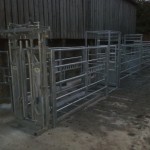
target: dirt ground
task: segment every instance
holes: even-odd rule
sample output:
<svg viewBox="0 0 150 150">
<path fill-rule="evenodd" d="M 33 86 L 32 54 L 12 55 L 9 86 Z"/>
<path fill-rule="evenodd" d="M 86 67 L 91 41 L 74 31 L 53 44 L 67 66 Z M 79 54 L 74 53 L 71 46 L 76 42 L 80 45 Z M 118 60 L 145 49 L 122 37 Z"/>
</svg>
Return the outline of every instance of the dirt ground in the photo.
<svg viewBox="0 0 150 150">
<path fill-rule="evenodd" d="M 31 135 L 11 126 L 11 121 L 14 119 L 8 105 L 4 105 L 0 107 L 0 150 L 65 150 L 150 150 L 150 70 L 146 70 L 139 74 L 131 77 L 122 82 L 121 88 L 111 94 L 107 100 L 102 101 L 95 105 L 84 109 L 62 122 L 61 122 L 57 128 L 52 129 L 37 137 Z"/>
</svg>

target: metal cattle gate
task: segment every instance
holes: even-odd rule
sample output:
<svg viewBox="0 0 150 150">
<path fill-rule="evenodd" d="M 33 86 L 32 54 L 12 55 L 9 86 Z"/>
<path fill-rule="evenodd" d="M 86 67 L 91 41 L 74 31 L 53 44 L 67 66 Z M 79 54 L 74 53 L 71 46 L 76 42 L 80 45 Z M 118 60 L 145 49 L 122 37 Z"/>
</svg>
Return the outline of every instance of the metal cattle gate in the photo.
<svg viewBox="0 0 150 150">
<path fill-rule="evenodd" d="M 113 91 L 119 87 L 121 80 L 136 72 L 141 70 L 141 69 L 149 66 L 150 56 L 150 42 L 143 42 L 141 36 L 137 35 L 127 35 L 124 37 L 123 44 L 121 44 L 121 33 L 114 31 L 91 31 L 87 32 L 85 37 L 86 45 L 82 47 L 46 47 L 46 41 L 49 30 L 50 29 L 40 26 L 38 22 L 33 24 L 28 24 L 22 25 L 10 24 L 8 30 L 0 32 L 1 34 L 8 35 L 9 41 L 9 60 L 11 79 L 12 104 L 13 110 L 18 122 L 34 130 L 36 134 L 40 133 L 48 129 L 50 126 L 55 127 L 59 121 L 70 115 L 82 107 L 93 102 L 104 99 Z M 87 44 L 91 42 L 91 45 Z"/>
<path fill-rule="evenodd" d="M 124 46 L 124 43 L 121 47 L 121 61 L 120 66 L 121 64 L 120 78 L 121 80 L 132 74 L 137 72 L 141 70 L 141 64 L 142 64 L 141 62 L 142 58 L 141 54 L 142 46 L 141 44 L 125 44 Z"/>
<path fill-rule="evenodd" d="M 106 96 L 108 93 L 108 76 L 107 76 L 109 68 L 108 59 L 109 52 L 107 46 L 98 46 L 96 47 L 82 47 L 54 48 L 48 49 L 48 54 L 51 56 L 47 59 L 51 61 L 51 66 L 50 70 L 52 74 L 50 75 L 51 85 L 50 83 L 51 92 L 51 96 L 53 115 L 53 121 L 55 127 L 57 120 L 59 120 L 70 114 L 70 112 L 74 111 L 80 107 L 82 105 L 90 102 L 95 100 L 95 98 L 102 97 Z M 67 57 L 68 52 L 73 57 Z M 74 54 L 76 54 L 75 58 Z M 58 58 L 55 56 L 59 56 Z"/>
<path fill-rule="evenodd" d="M 150 41 L 143 41 L 142 44 L 142 68 L 145 68 L 149 67 L 150 61 Z"/>
<path fill-rule="evenodd" d="M 120 59 L 120 55 L 121 37 L 121 33 L 117 31 L 113 31 L 105 30 L 103 31 L 87 31 L 85 34 L 85 42 L 86 46 L 99 46 L 103 45 L 104 46 L 108 46 L 109 55 L 108 64 L 109 62 L 108 79 L 109 92 L 111 92 L 118 88 L 120 84 L 119 82 L 120 80 L 119 81 Z M 90 42 L 88 41 L 92 39 L 92 42 Z"/>
<path fill-rule="evenodd" d="M 134 73 L 136 73 L 140 71 L 142 69 L 149 66 L 150 54 L 150 46 L 149 42 L 145 42 L 141 39 L 143 39 L 143 35 L 141 34 L 128 34 L 130 35 L 125 35 L 123 39 L 123 44 L 121 45 L 120 54 L 121 59 L 120 60 L 120 69 L 121 67 L 120 74 L 120 80 L 124 79 L 124 78 L 128 77 Z"/>
</svg>

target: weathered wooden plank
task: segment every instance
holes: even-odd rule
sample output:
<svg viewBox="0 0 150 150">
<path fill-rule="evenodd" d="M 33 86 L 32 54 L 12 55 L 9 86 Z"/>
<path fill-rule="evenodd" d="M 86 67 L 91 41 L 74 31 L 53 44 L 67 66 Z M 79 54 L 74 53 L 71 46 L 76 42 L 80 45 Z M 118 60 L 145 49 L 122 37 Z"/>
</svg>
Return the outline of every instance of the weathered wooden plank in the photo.
<svg viewBox="0 0 150 150">
<path fill-rule="evenodd" d="M 78 0 L 76 0 L 74 1 L 75 5 L 74 3 L 75 11 L 75 38 L 78 38 L 79 33 L 78 28 L 78 16 L 79 18 L 78 13 Z"/>
<path fill-rule="evenodd" d="M 84 1 L 82 0 L 82 7 L 80 7 L 80 10 L 81 16 L 80 20 L 82 20 L 82 25 L 79 31 L 81 35 L 80 37 L 81 39 L 85 38 L 85 19 L 84 14 L 85 10 L 84 5 Z"/>
<path fill-rule="evenodd" d="M 84 13 L 84 9 L 82 9 L 83 7 L 83 0 L 82 1 L 78 0 L 78 38 L 83 38 L 84 28 L 83 30 L 84 22 L 83 24 L 84 20 L 83 13 Z"/>
<path fill-rule="evenodd" d="M 13 3 L 11 3 L 12 8 L 11 6 L 12 12 L 12 22 L 15 23 L 19 23 L 18 16 L 18 7 L 17 0 L 13 0 Z"/>
<path fill-rule="evenodd" d="M 53 29 L 52 18 L 53 15 L 51 14 L 53 13 L 52 8 L 52 0 L 48 0 L 48 23 L 51 29 L 50 36 L 50 38 L 53 38 L 53 34 L 52 29 Z"/>
<path fill-rule="evenodd" d="M 73 38 L 75 39 L 77 35 L 76 30 L 77 32 L 77 28 L 76 25 L 77 27 L 76 22 L 76 0 L 73 0 L 73 27 L 74 37 Z"/>
<path fill-rule="evenodd" d="M 63 10 L 64 1 L 62 1 L 64 0 L 60 1 L 60 22 L 61 34 L 61 38 L 65 37 L 64 36 L 64 26 L 63 28 L 64 22 L 63 23 L 64 19 L 64 17 L 63 19 L 64 15 Z"/>
<path fill-rule="evenodd" d="M 70 33 L 72 38 L 74 38 L 74 15 L 73 4 L 73 0 L 70 0 L 70 12 L 69 10 L 70 16 Z"/>
<path fill-rule="evenodd" d="M 94 23 L 98 24 L 97 25 L 97 30 L 99 30 L 100 19 L 101 15 L 99 15 L 99 9 L 100 9 L 99 5 L 99 1 L 96 1 L 96 17 L 98 21 Z"/>
<path fill-rule="evenodd" d="M 90 11 L 91 9 L 90 15 L 91 19 L 90 28 L 89 26 L 90 30 L 95 30 L 93 28 L 94 24 L 94 20 L 93 22 L 94 18 L 94 11 L 93 8 L 94 8 L 93 4 L 94 6 L 93 1 L 91 1 L 91 5 L 88 7 L 91 7 Z"/>
<path fill-rule="evenodd" d="M 104 11 L 103 8 L 103 1 L 101 0 L 99 2 L 99 8 L 100 6 L 99 12 L 99 16 L 101 16 L 100 21 L 101 19 L 99 26 L 99 30 L 102 30 L 103 28 L 104 17 L 102 16 L 104 15 L 103 12 Z"/>
<path fill-rule="evenodd" d="M 56 11 L 55 4 L 55 0 L 52 0 L 52 13 L 53 11 L 52 16 L 52 21 L 53 25 L 51 26 L 53 26 L 52 30 L 53 34 L 53 38 L 56 38 Z"/>
<path fill-rule="evenodd" d="M 98 5 L 98 1 L 96 0 L 95 3 L 95 10 L 96 14 L 95 12 L 96 17 L 95 17 L 97 21 L 95 21 L 96 30 L 99 30 L 99 21 L 100 23 L 99 17 L 100 17 L 98 13 L 98 8 L 99 10 Z"/>
<path fill-rule="evenodd" d="M 12 23 L 12 19 L 11 14 L 12 16 L 11 11 L 11 1 L 9 0 L 5 0 L 5 12 L 6 22 L 6 26 L 8 26 L 10 22 L 11 23 Z"/>
<path fill-rule="evenodd" d="M 39 12 L 40 14 L 39 9 L 39 4 L 38 0 L 34 0 L 34 15 L 35 13 L 34 19 L 36 22 L 40 21 L 40 19 Z"/>
<path fill-rule="evenodd" d="M 39 17 L 41 25 L 44 25 L 44 17 L 43 4 L 43 0 L 39 0 L 38 3 L 39 1 L 39 13 L 40 11 L 39 15 L 40 19 Z"/>
<path fill-rule="evenodd" d="M 55 10 L 56 14 L 56 35 L 57 39 L 59 37 L 61 37 L 61 24 L 60 13 L 60 9 L 61 5 L 60 4 L 60 0 L 55 0 L 55 8 L 56 12 Z M 63 1 L 64 0 L 62 0 L 62 1 Z"/>
<path fill-rule="evenodd" d="M 63 10 L 64 14 L 64 37 L 66 40 L 67 36 L 67 24 L 66 26 L 67 22 L 66 20 L 67 12 L 67 0 L 64 0 L 64 8 L 63 6 L 64 12 Z"/>
<path fill-rule="evenodd" d="M 43 10 L 44 14 L 44 25 L 47 26 L 48 26 L 48 1 L 47 0 L 43 0 L 43 4 L 44 8 Z"/>
<path fill-rule="evenodd" d="M 27 23 L 29 22 L 29 1 L 27 0 L 23 0 L 23 4 L 24 8 L 23 6 L 24 12 L 23 16 L 24 14 L 24 22 Z"/>
<path fill-rule="evenodd" d="M 4 0 L 0 0 L 0 29 L 6 28 L 5 27 L 5 11 Z"/>
<path fill-rule="evenodd" d="M 24 5 L 23 0 L 19 0 L 17 1 L 18 3 L 18 18 L 19 24 L 23 24 L 24 22 L 24 12 L 23 7 Z"/>
<path fill-rule="evenodd" d="M 29 17 L 30 21 L 33 21 L 34 23 L 35 19 L 34 16 L 34 12 L 35 8 L 33 7 L 35 7 L 34 2 L 34 0 L 29 0 Z"/>
<path fill-rule="evenodd" d="M 82 8 L 82 1 L 77 0 L 77 13 L 76 13 L 78 17 L 77 16 L 77 21 L 78 35 L 78 40 L 81 36 L 80 31 L 80 29 L 82 25 L 82 20 L 79 19 L 83 16 L 82 15 L 80 11 L 81 6 Z"/>
<path fill-rule="evenodd" d="M 70 13 L 71 9 L 71 6 L 70 5 L 71 1 L 69 0 L 67 0 L 67 12 L 68 10 L 67 16 L 68 20 L 67 18 L 67 28 L 69 32 L 67 33 L 69 33 L 68 36 L 70 39 L 72 35 L 71 30 L 71 11 Z"/>
</svg>

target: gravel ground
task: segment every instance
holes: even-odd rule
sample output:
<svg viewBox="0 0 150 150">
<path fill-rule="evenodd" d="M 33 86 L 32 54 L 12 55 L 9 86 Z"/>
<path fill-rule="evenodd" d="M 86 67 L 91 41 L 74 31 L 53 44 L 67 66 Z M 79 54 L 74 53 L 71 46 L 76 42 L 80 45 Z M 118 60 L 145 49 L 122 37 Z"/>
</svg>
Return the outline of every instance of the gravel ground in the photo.
<svg viewBox="0 0 150 150">
<path fill-rule="evenodd" d="M 57 128 L 51 129 L 43 134 L 36 137 L 22 131 L 22 130 L 12 127 L 11 123 L 14 119 L 10 110 L 10 105 L 0 105 L 0 150 L 65 150 L 150 150 L 150 70 L 146 70 L 141 73 L 133 76 L 126 80 L 122 82 L 121 88 L 116 91 L 110 95 L 108 99 L 100 102 L 93 106 L 85 108 L 59 124 Z"/>
</svg>

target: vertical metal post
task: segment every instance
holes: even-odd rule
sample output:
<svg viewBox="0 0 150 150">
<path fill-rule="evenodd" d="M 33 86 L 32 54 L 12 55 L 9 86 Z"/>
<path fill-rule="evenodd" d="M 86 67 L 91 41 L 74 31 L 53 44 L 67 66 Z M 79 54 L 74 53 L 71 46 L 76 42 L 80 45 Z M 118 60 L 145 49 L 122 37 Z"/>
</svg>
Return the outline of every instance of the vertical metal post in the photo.
<svg viewBox="0 0 150 150">
<path fill-rule="evenodd" d="M 33 57 L 32 53 L 32 49 L 27 49 L 28 62 L 29 68 L 29 73 L 30 87 L 31 102 L 31 115 L 33 120 L 34 118 L 34 108 L 35 110 L 34 106 L 35 96 L 34 98 L 33 91 L 34 88 L 33 83 L 33 62 L 32 58 L 33 60 L 32 56 Z M 26 47 L 28 47 L 28 44 L 26 40 Z M 31 41 L 30 44 L 32 45 Z"/>
<path fill-rule="evenodd" d="M 26 43 L 27 53 L 28 59 L 29 73 L 30 90 L 31 102 L 31 117 L 33 121 L 35 118 L 35 104 L 36 98 L 35 93 L 35 89 L 34 85 L 35 86 L 34 82 L 33 73 L 33 62 L 34 64 L 33 60 L 33 56 L 34 58 L 33 53 L 33 49 L 32 51 L 33 45 L 33 40 L 29 39 L 31 40 L 28 39 L 28 41 L 26 38 Z M 28 49 L 29 45 L 29 41 L 30 41 L 30 49 Z"/>
<path fill-rule="evenodd" d="M 120 79 L 121 65 L 121 34 L 120 32 L 118 36 L 118 40 L 117 53 L 117 87 L 120 87 Z"/>
<path fill-rule="evenodd" d="M 96 63 L 97 68 L 99 64 L 99 59 L 98 61 L 99 55 L 99 50 L 100 49 L 96 48 L 96 53 L 95 51 L 96 54 L 96 58 L 97 60 Z M 98 34 L 95 39 L 95 46 L 99 46 L 98 39 Z M 95 80 L 99 80 L 99 75 L 97 71 L 96 76 L 97 79 Z"/>
<path fill-rule="evenodd" d="M 9 51 L 10 62 L 11 72 L 11 80 L 12 86 L 11 84 L 12 88 L 12 96 L 13 96 L 12 98 L 14 110 L 14 113 L 17 118 L 22 119 L 22 110 L 21 112 L 22 107 L 20 102 L 20 98 L 21 94 L 20 92 L 21 90 L 19 84 L 20 86 L 20 84 L 19 80 L 20 82 L 19 66 L 20 62 L 19 64 L 19 52 L 17 51 L 18 49 L 18 44 L 16 39 L 12 39 L 12 36 L 9 41 L 9 46 L 10 44 Z"/>
<path fill-rule="evenodd" d="M 85 95 L 88 94 L 88 82 L 89 84 L 88 76 L 89 76 L 88 72 L 89 68 L 88 70 L 89 66 L 89 60 L 88 56 L 89 58 L 88 54 L 89 50 L 87 46 L 86 49 L 82 50 L 83 52 L 84 57 L 83 55 L 85 63 L 84 64 L 84 73 L 86 74 L 85 79 L 85 84 L 86 88 Z"/>
<path fill-rule="evenodd" d="M 109 92 L 109 79 L 108 81 L 109 77 L 109 64 L 110 50 L 108 46 L 105 53 L 105 58 L 106 56 L 105 61 L 105 78 L 106 92 L 106 96 L 108 96 Z"/>
<path fill-rule="evenodd" d="M 19 102 L 21 106 L 22 104 L 22 114 L 23 112 L 22 117 L 23 119 L 25 116 L 25 111 L 24 96 L 24 91 L 23 87 L 24 89 L 23 82 L 24 82 L 22 68 L 23 70 L 22 66 L 23 68 L 23 61 L 22 63 L 23 59 L 22 61 L 23 49 L 23 44 L 20 36 L 19 45 L 19 71 L 18 69 L 19 73 L 18 71 L 20 78 L 19 85 L 20 91 L 20 95 Z"/>
<path fill-rule="evenodd" d="M 50 95 L 52 106 L 52 123 L 53 127 L 56 127 L 57 119 L 57 113 L 56 98 L 56 78 L 55 74 L 56 76 L 55 71 L 55 51 L 52 49 L 51 48 L 50 55 Z"/>
<path fill-rule="evenodd" d="M 44 113 L 45 120 L 45 125 L 47 129 L 49 127 L 50 119 L 50 109 L 49 96 L 48 85 L 48 81 L 47 66 L 47 55 L 46 40 L 47 35 L 48 34 L 44 33 L 42 35 L 42 42 L 43 40 L 42 45 L 42 56 L 43 72 L 42 70 L 43 78 L 42 76 L 43 80 L 43 87 L 42 85 L 43 91 L 44 104 L 45 114 Z"/>
<path fill-rule="evenodd" d="M 140 63 L 139 61 L 140 65 L 140 70 L 142 70 L 142 62 L 143 50 L 143 36 L 141 36 L 140 41 Z"/>
<path fill-rule="evenodd" d="M 47 67 L 46 56 L 46 50 L 47 52 L 45 42 L 46 34 L 42 33 L 38 33 L 38 40 L 39 54 L 40 70 L 40 78 L 41 88 L 40 95 L 41 95 L 40 99 L 41 103 L 41 107 L 42 119 L 43 129 L 47 129 L 49 127 L 49 123 L 50 115 L 48 95 L 49 95 L 48 92 L 47 73 L 47 69 L 46 65 Z M 39 29 L 39 24 L 38 27 Z"/>
<path fill-rule="evenodd" d="M 89 52 L 88 45 L 88 40 L 87 42 L 88 39 L 87 38 L 88 32 L 85 32 L 85 43 L 86 49 L 81 51 L 82 55 L 83 62 L 84 61 L 86 62 L 84 63 L 82 68 L 82 72 L 86 74 L 86 75 L 87 76 L 82 78 L 82 82 L 84 83 L 86 87 L 86 91 L 85 94 L 87 94 L 88 90 L 88 50 Z"/>
<path fill-rule="evenodd" d="M 111 76 L 110 75 L 109 67 L 110 63 L 110 53 L 111 39 L 111 31 L 108 31 L 108 48 L 107 52 L 108 50 L 107 54 L 108 52 L 107 57 L 108 65 L 107 63 L 108 70 L 107 75 L 108 75 L 107 79 L 108 77 L 107 82 L 108 82 L 107 85 L 109 90 L 109 83 L 110 85 L 109 81 Z"/>
<path fill-rule="evenodd" d="M 87 40 L 88 36 L 87 38 L 88 32 L 85 32 L 85 45 L 87 48 L 88 44 L 88 38 Z"/>
<path fill-rule="evenodd" d="M 8 44 L 9 48 L 8 53 L 9 67 L 9 70 L 10 74 L 9 72 L 10 78 L 9 77 L 10 81 L 10 92 L 11 102 L 12 110 L 14 113 L 15 109 L 14 101 L 13 97 L 14 99 L 13 86 L 13 81 L 14 83 L 12 76 L 12 49 L 11 45 L 12 43 L 10 39 L 8 39 Z"/>
<path fill-rule="evenodd" d="M 61 51 L 58 52 L 59 58 L 59 64 L 61 67 L 62 63 L 62 55 Z M 58 68 L 61 69 L 58 71 L 60 71 L 59 75 L 60 81 L 63 79 L 62 76 L 62 67 Z M 60 83 L 60 90 L 62 90 L 62 83 Z"/>
</svg>

